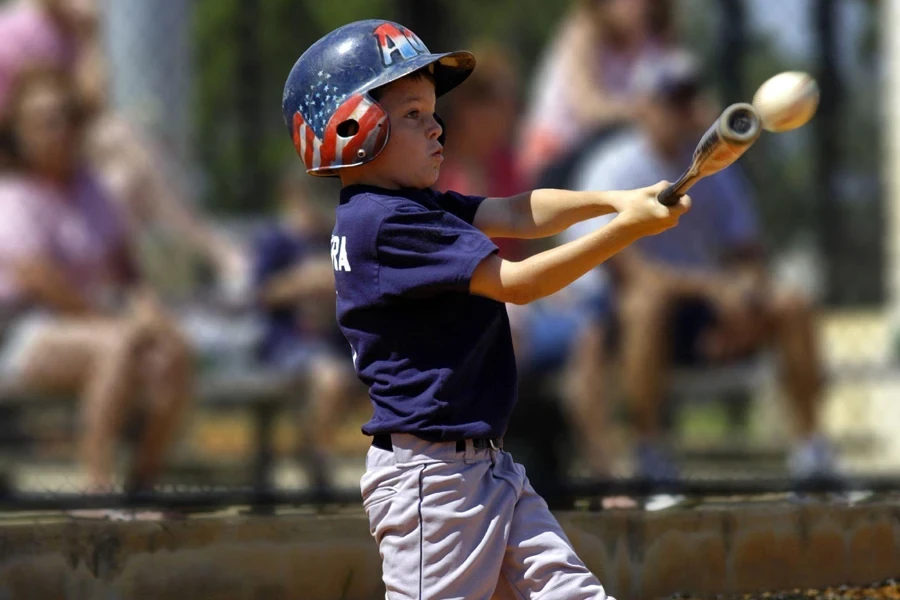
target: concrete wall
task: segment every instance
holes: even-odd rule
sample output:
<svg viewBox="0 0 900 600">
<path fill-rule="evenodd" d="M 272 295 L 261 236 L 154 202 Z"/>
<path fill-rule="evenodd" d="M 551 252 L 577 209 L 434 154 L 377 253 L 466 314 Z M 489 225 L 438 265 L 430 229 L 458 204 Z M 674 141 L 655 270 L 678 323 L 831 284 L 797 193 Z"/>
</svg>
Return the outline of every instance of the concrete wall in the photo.
<svg viewBox="0 0 900 600">
<path fill-rule="evenodd" d="M 0 535 L 0 600 L 57 598 L 237 600 L 366 600 L 384 597 L 380 582 L 380 560 L 363 516 L 353 515 L 325 517 L 305 516 L 205 518 L 163 523 L 48 522 L 4 526 Z M 566 513 L 558 516 L 579 553 L 618 599 L 661 598 L 677 591 L 715 593 L 869 582 L 900 574 L 900 504 L 882 504 L 857 507 L 770 505 L 689 510 L 660 513 Z"/>
</svg>

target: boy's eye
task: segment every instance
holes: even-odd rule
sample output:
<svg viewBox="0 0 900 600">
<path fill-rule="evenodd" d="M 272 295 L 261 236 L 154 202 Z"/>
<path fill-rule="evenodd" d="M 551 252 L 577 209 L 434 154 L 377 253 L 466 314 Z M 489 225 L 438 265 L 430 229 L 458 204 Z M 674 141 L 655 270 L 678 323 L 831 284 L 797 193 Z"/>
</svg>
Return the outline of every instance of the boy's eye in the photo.
<svg viewBox="0 0 900 600">
<path fill-rule="evenodd" d="M 406 116 L 409 118 L 411 118 L 415 119 L 419 117 L 420 111 L 418 110 L 413 110 L 408 112 Z"/>
</svg>

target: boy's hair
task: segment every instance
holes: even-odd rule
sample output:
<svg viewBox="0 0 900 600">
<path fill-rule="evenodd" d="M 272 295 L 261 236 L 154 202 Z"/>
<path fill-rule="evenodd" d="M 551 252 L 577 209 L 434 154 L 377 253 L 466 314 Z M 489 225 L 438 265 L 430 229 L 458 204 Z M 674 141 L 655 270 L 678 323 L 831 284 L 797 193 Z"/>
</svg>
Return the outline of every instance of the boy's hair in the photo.
<svg viewBox="0 0 900 600">
<path fill-rule="evenodd" d="M 373 100 L 379 102 L 386 88 L 393 83 L 405 79 L 417 80 L 424 79 L 428 80 L 433 84 L 437 84 L 433 72 L 433 64 L 411 73 L 399 79 L 379 87 L 372 89 L 369 93 Z"/>
</svg>

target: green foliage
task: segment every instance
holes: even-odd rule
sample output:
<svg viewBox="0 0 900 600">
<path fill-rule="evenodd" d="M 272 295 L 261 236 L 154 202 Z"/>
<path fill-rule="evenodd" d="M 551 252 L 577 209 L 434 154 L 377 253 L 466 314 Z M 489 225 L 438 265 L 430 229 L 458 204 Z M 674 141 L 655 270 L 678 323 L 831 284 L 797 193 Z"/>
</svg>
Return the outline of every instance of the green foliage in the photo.
<svg viewBox="0 0 900 600">
<path fill-rule="evenodd" d="M 293 64 L 306 48 L 327 31 L 350 21 L 368 18 L 401 19 L 402 3 L 396 0 L 343 0 L 339 2 L 311 0 L 268 0 L 256 3 L 258 18 L 256 30 L 241 33 L 248 0 L 197 0 L 194 15 L 194 40 L 196 71 L 195 105 L 197 129 L 197 154 L 209 176 L 206 204 L 218 211 L 261 211 L 274 205 L 266 188 L 249 195 L 241 190 L 252 169 L 261 172 L 260 182 L 272 182 L 287 164 L 299 166 L 283 124 L 280 107 L 284 81 Z M 513 11 L 506 2 L 486 3 L 480 0 L 459 0 L 443 6 L 448 18 L 446 39 L 461 47 L 485 40 L 512 46 L 522 65 L 533 63 L 567 5 L 563 2 L 546 2 L 542 0 L 522 0 Z M 249 117 L 239 102 L 241 88 L 249 83 L 241 78 L 242 35 L 249 35 L 256 40 L 250 42 L 258 53 L 259 71 L 249 85 L 256 85 L 260 115 L 253 115 L 262 125 L 261 139 L 251 158 L 256 164 L 248 164 L 248 152 L 242 145 L 242 129 Z"/>
<path fill-rule="evenodd" d="M 234 200 L 228 194 L 229 174 L 235 172 L 238 117 L 234 100 L 234 91 L 238 46 L 234 43 L 227 43 L 228 34 L 236 29 L 239 0 L 200 0 L 194 18 L 196 72 L 195 103 L 195 116 L 198 134 L 196 147 L 197 155 L 211 177 L 208 205 L 215 209 L 233 208 Z"/>
</svg>

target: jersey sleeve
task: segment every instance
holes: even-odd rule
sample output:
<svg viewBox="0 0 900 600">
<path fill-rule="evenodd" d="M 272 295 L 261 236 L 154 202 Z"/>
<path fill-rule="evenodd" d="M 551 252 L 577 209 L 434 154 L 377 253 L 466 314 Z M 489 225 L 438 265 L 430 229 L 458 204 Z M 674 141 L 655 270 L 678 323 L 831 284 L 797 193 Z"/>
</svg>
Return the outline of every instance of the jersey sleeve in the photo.
<svg viewBox="0 0 900 600">
<path fill-rule="evenodd" d="M 495 244 L 481 232 L 447 212 L 416 207 L 404 207 L 393 212 L 382 220 L 376 239 L 379 293 L 384 297 L 425 296 L 448 292 L 467 292 L 474 269 L 487 257 L 498 250 Z"/>
<path fill-rule="evenodd" d="M 476 213 L 480 205 L 485 198 L 481 196 L 473 196 L 465 195 L 452 191 L 447 191 L 437 197 L 438 204 L 444 209 L 471 225 L 473 224 Z"/>
</svg>

